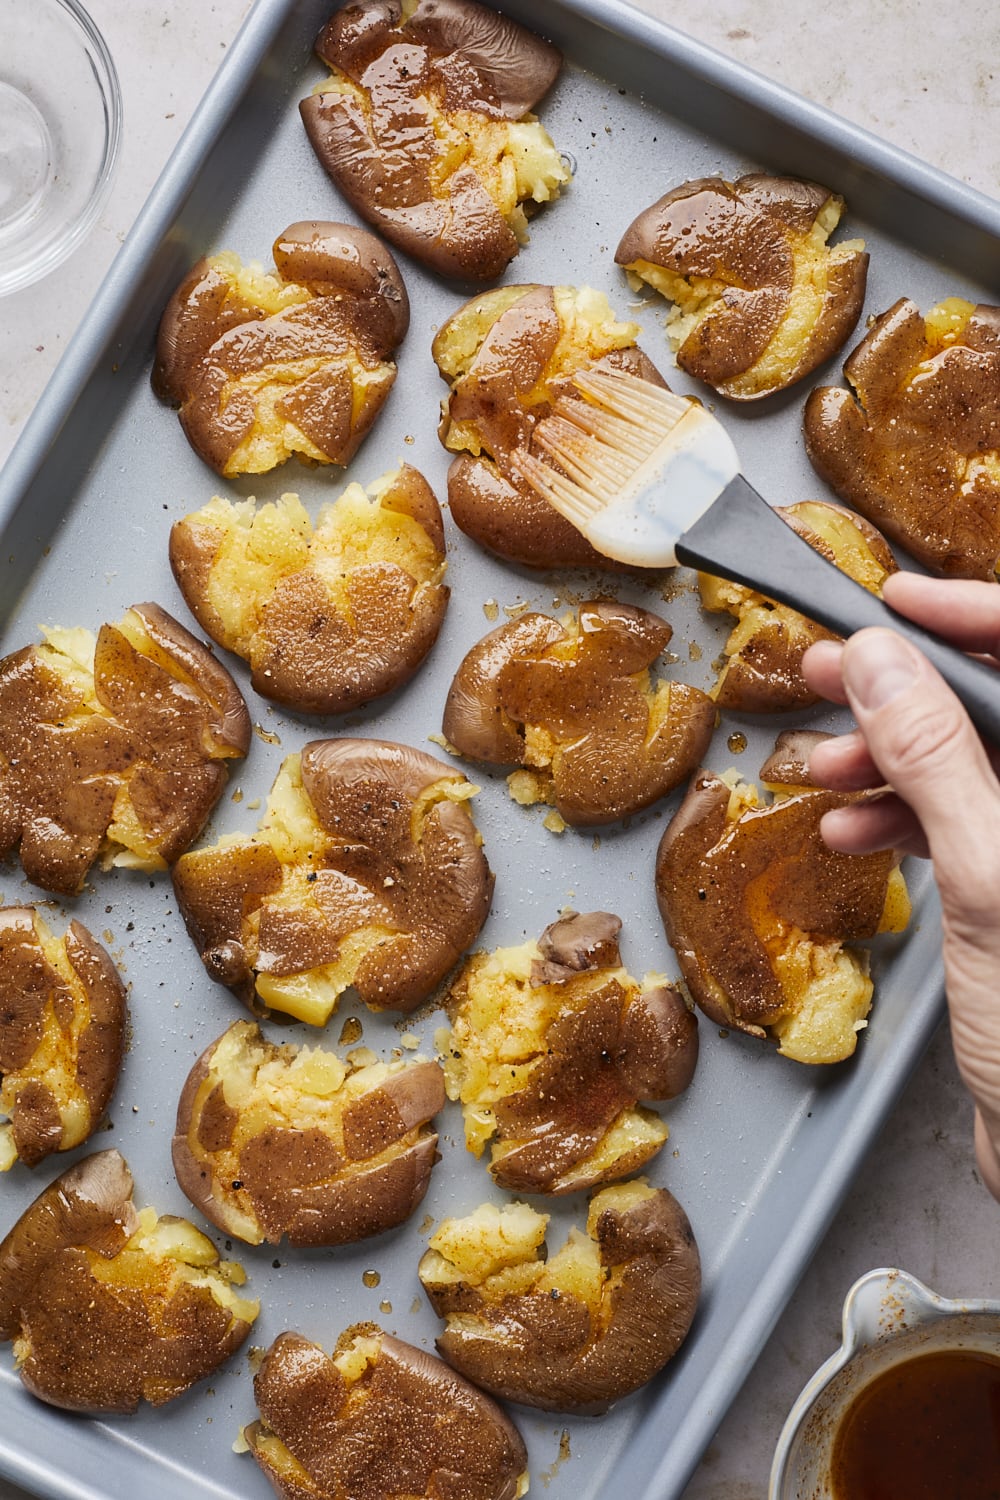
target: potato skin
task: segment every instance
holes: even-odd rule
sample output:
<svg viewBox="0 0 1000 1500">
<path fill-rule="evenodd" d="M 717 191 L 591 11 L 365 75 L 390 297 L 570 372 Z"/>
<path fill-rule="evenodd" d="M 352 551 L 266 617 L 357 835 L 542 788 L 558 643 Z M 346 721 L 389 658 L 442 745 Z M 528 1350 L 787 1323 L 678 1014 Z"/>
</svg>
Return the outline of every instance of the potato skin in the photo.
<svg viewBox="0 0 1000 1500">
<path fill-rule="evenodd" d="M 715 706 L 700 690 L 671 681 L 669 709 L 660 721 L 653 720 L 649 699 L 632 678 L 653 665 L 670 640 L 672 628 L 657 615 L 631 606 L 598 599 L 579 605 L 579 643 L 571 655 L 562 648 L 571 638 L 563 627 L 545 615 L 528 614 L 487 634 L 463 659 L 448 694 L 443 719 L 444 737 L 459 753 L 494 764 L 535 765 L 526 740 L 526 726 L 541 726 L 557 745 L 547 768 L 556 808 L 568 825 L 586 827 L 612 822 L 651 805 L 687 777 L 704 754 L 715 724 Z"/>
<path fill-rule="evenodd" d="M 192 852 L 174 868 L 174 885 L 183 918 L 210 975 L 253 1007 L 255 973 L 293 974 L 337 960 L 344 937 L 371 923 L 387 927 L 393 935 L 362 957 L 350 981 L 368 1006 L 410 1011 L 425 1000 L 474 939 L 487 916 L 494 882 L 473 823 L 465 808 L 446 799 L 436 804 L 425 817 L 419 842 L 412 840 L 411 819 L 415 802 L 435 782 L 464 780 L 450 768 L 418 749 L 389 742 L 346 738 L 309 742 L 301 754 L 301 782 L 316 819 L 321 848 L 306 862 L 320 914 L 267 900 L 281 892 L 283 865 L 269 845 L 254 840 Z M 259 914 L 259 946 L 266 950 L 266 964 L 258 964 L 247 922 Z"/>
<path fill-rule="evenodd" d="M 348 1403 L 349 1385 L 328 1354 L 298 1333 L 283 1332 L 270 1347 L 253 1383 L 261 1418 L 244 1431 L 250 1450 L 282 1500 L 334 1500 L 347 1493 L 355 1500 L 383 1500 L 389 1496 L 426 1497 L 448 1496 L 448 1500 L 514 1500 L 528 1460 L 524 1444 L 512 1422 L 494 1402 L 428 1353 L 383 1333 L 373 1325 L 355 1325 L 342 1335 L 336 1348 L 348 1347 L 354 1334 L 381 1338 L 377 1362 L 363 1377 L 365 1400 Z M 297 1461 L 295 1474 L 282 1474 L 261 1438 L 274 1433 Z"/>
<path fill-rule="evenodd" d="M 571 1291 L 555 1297 L 549 1292 L 508 1293 L 494 1302 L 469 1283 L 433 1284 L 422 1275 L 423 1286 L 437 1314 L 445 1318 L 454 1313 L 458 1321 L 435 1340 L 440 1354 L 463 1375 L 499 1398 L 546 1410 L 596 1415 L 650 1380 L 676 1353 L 693 1323 L 701 1287 L 700 1257 L 688 1216 L 672 1194 L 661 1188 L 625 1210 L 609 1207 L 600 1212 L 593 1232 L 602 1265 L 607 1272 L 599 1315 Z"/>
<path fill-rule="evenodd" d="M 809 234 L 824 207 L 836 199 L 824 186 L 796 179 L 752 172 L 731 183 L 719 177 L 694 179 L 672 190 L 639 214 L 623 235 L 614 259 L 628 268 L 643 260 L 685 279 L 709 278 L 725 284 L 719 303 L 687 334 L 676 353 L 678 366 L 732 400 L 754 400 L 770 395 L 807 375 L 842 346 L 860 316 L 865 294 L 868 254 L 860 250 L 829 263 L 825 290 L 807 333 L 780 370 L 754 385 L 751 371 L 778 332 L 789 309 L 799 243 Z"/>
<path fill-rule="evenodd" d="M 712 772 L 702 770 L 695 776 L 682 805 L 665 830 L 658 849 L 655 874 L 657 900 L 667 936 L 694 1001 L 713 1022 L 763 1039 L 767 1026 L 787 1013 L 788 1002 L 751 912 L 748 899 L 751 889 L 783 925 L 814 937 L 848 941 L 873 937 L 878 929 L 894 858 L 891 850 L 855 857 L 830 850 L 818 832 L 822 814 L 852 800 L 851 794 L 812 789 L 745 814 L 734 825 L 726 820 L 731 788 Z"/>
<path fill-rule="evenodd" d="M 123 1058 L 127 1021 L 126 989 L 108 953 L 77 920 L 71 922 L 62 941 L 66 959 L 82 988 L 82 1002 L 45 953 L 35 910 L 30 907 L 0 908 L 0 1075 L 3 1079 L 3 1100 L 18 1158 L 31 1168 L 51 1153 L 81 1145 L 97 1127 L 113 1093 Z M 58 1061 L 33 1064 L 34 1055 L 46 1034 L 46 1014 L 50 1007 L 61 1039 L 68 1051 L 65 1080 L 84 1101 L 89 1121 L 84 1133 L 69 1132 L 60 1114 L 54 1076 L 62 1070 Z"/>
<path fill-rule="evenodd" d="M 944 339 L 933 337 L 915 302 L 902 297 L 877 319 L 843 365 L 851 389 L 823 386 L 813 391 L 806 404 L 804 422 L 806 451 L 814 467 L 838 494 L 931 572 L 947 577 L 995 580 L 1000 558 L 1000 483 L 981 459 L 1000 450 L 1000 308 L 983 304 L 970 307 L 963 325 Z"/>
<path fill-rule="evenodd" d="M 234 272 L 216 257 L 199 260 L 173 293 L 161 321 L 152 378 L 155 394 L 179 408 L 180 422 L 195 452 L 221 475 L 266 471 L 297 450 L 321 462 L 347 464 L 372 425 L 396 376 L 389 358 L 409 327 L 409 304 L 403 280 L 389 251 L 368 230 L 326 221 L 301 221 L 290 226 L 276 238 L 272 249 L 280 282 L 303 291 L 303 299 L 272 312 L 234 279 Z M 272 447 L 266 460 L 247 453 L 246 446 L 260 426 L 262 409 L 256 387 L 269 371 L 284 387 L 275 394 L 277 417 L 299 433 L 291 450 Z M 370 378 L 365 386 L 354 380 L 351 361 L 357 361 Z M 314 367 L 306 377 L 294 372 L 299 360 Z"/>
<path fill-rule="evenodd" d="M 394 1227 L 406 1220 L 424 1196 L 436 1158 L 437 1134 L 426 1126 L 446 1102 L 441 1069 L 435 1062 L 416 1061 L 346 1105 L 333 1098 L 321 1124 L 313 1123 L 317 1100 L 309 1094 L 297 1121 L 294 1114 L 265 1122 L 248 1135 L 242 1128 L 241 1111 L 227 1103 L 225 1092 L 226 1070 L 216 1060 L 221 1043 L 236 1033 L 257 1063 L 281 1061 L 290 1066 L 297 1049 L 269 1045 L 253 1023 L 238 1022 L 204 1051 L 187 1077 L 178 1106 L 172 1156 L 179 1185 L 196 1208 L 223 1231 L 251 1243 L 279 1243 L 286 1235 L 291 1246 L 347 1244 Z M 344 1143 L 337 1147 L 338 1125 Z"/>
<path fill-rule="evenodd" d="M 620 369 L 664 386 L 663 378 L 643 352 L 634 346 L 612 350 L 595 359 L 579 354 L 572 365 L 547 378 L 546 369 L 558 345 L 561 329 L 552 287 L 526 284 L 520 297 L 492 321 L 466 373 L 454 380 L 439 434 L 445 443 L 451 424 L 461 424 L 474 430 L 479 453 L 459 453 L 448 474 L 448 506 L 457 525 L 476 542 L 507 561 L 534 568 L 588 567 L 615 572 L 628 571 L 592 548 L 581 532 L 544 500 L 515 470 L 516 453 L 526 450 L 545 461 L 545 454 L 533 447 L 533 429 L 548 415 L 559 396 L 575 391 L 570 377 L 580 369 Z M 466 312 L 470 302 L 439 330 L 433 345 L 434 358 L 446 379 L 443 361 L 451 327 Z M 545 382 L 547 394 L 539 400 L 539 383 Z M 531 391 L 531 403 L 521 399 Z"/>
<path fill-rule="evenodd" d="M 165 1295 L 128 1283 L 99 1278 L 91 1269 L 90 1256 L 109 1262 L 122 1251 L 139 1224 L 131 1199 L 132 1177 L 122 1157 L 113 1149 L 87 1157 L 54 1181 L 26 1210 L 0 1246 L 0 1339 L 22 1339 L 29 1345 L 19 1373 L 28 1391 L 48 1403 L 68 1410 L 109 1414 L 134 1412 L 143 1398 L 155 1406 L 175 1397 L 218 1367 L 246 1338 L 251 1325 L 225 1311 L 206 1288 L 183 1283 Z"/>
<path fill-rule="evenodd" d="M 809 706 L 820 701 L 802 677 L 801 663 L 804 653 L 814 641 L 838 638 L 831 632 L 784 606 L 773 606 L 762 628 L 754 632 L 729 659 L 711 694 L 718 706 L 738 712 L 773 713 Z M 861 582 L 849 556 L 843 556 L 810 525 L 810 517 L 818 510 L 843 519 L 860 535 L 886 576 L 899 569 L 883 535 L 863 517 L 827 502 L 806 502 L 776 509 L 779 515 L 820 554 Z M 739 590 L 745 598 L 754 599 L 752 590 Z"/>
<path fill-rule="evenodd" d="M 104 852 L 118 792 L 124 788 L 153 859 L 169 864 L 197 837 L 228 780 L 227 760 L 247 754 L 251 722 L 237 685 L 209 650 L 157 605 L 146 602 L 129 610 L 149 642 L 140 653 L 118 625 L 104 624 L 97 637 L 93 686 L 101 710 L 90 709 L 81 693 L 34 646 L 25 647 L 0 661 L 0 858 L 18 845 L 26 877 L 43 888 L 61 895 L 78 895 L 94 860 Z"/>
<path fill-rule="evenodd" d="M 499 277 L 518 250 L 518 241 L 472 164 L 466 163 L 448 178 L 443 196 L 435 184 L 438 151 L 429 99 L 438 98 L 445 110 L 472 114 L 467 129 L 476 131 L 476 122 L 513 121 L 522 118 L 551 87 L 562 63 L 558 50 L 516 23 L 470 0 L 420 0 L 404 22 L 400 0 L 358 0 L 339 9 L 317 37 L 316 53 L 337 74 L 344 74 L 368 96 L 368 109 L 353 94 L 322 90 L 301 101 L 300 111 L 307 135 L 324 169 L 355 210 L 396 245 L 440 275 L 477 281 Z"/>
<path fill-rule="evenodd" d="M 310 538 L 310 559 L 303 568 L 286 570 L 269 593 L 259 595 L 254 628 L 248 638 L 233 634 L 212 604 L 209 591 L 213 569 L 225 536 L 224 529 L 195 513 L 175 523 L 170 534 L 170 564 L 188 607 L 215 642 L 250 661 L 252 686 L 262 696 L 298 712 L 314 714 L 344 713 L 409 682 L 438 637 L 450 593 L 443 583 L 416 580 L 403 566 L 387 559 L 376 559 L 341 572 L 347 591 L 347 610 L 340 610 L 321 564 L 325 553 L 314 532 Z M 379 502 L 379 510 L 413 519 L 422 529 L 440 569 L 445 563 L 445 540 L 440 508 L 430 486 L 416 469 L 405 464 Z"/>
</svg>

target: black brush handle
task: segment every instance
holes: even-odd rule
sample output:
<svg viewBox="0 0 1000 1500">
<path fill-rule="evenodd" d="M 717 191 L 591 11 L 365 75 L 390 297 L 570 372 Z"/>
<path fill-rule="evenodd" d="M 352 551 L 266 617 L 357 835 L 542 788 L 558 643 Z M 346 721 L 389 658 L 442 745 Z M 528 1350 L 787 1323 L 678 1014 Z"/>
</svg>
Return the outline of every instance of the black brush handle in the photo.
<svg viewBox="0 0 1000 1500">
<path fill-rule="evenodd" d="M 843 637 L 869 626 L 888 627 L 912 643 L 929 659 L 959 697 L 979 731 L 994 744 L 1000 747 L 1000 673 L 904 618 L 813 549 L 767 503 L 741 475 L 736 477 L 676 544 L 676 555 L 681 563 L 748 586 L 792 608 Z"/>
</svg>

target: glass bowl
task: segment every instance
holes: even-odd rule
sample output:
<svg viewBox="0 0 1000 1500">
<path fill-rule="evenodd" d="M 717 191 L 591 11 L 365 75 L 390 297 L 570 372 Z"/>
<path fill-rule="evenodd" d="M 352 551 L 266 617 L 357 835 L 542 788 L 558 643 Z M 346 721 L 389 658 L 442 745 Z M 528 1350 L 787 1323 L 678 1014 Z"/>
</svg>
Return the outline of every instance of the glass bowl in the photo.
<svg viewBox="0 0 1000 1500">
<path fill-rule="evenodd" d="M 0 247 L 0 295 L 13 292 L 45 276 L 77 247 L 93 226 L 109 190 L 121 143 L 122 111 L 120 87 L 111 56 L 97 28 L 77 0 L 0 0 Z"/>
<path fill-rule="evenodd" d="M 807 1383 L 790 1412 L 775 1451 L 767 1500 L 832 1500 L 831 1459 L 835 1437 L 841 1421 L 857 1394 L 887 1368 L 920 1355 L 946 1350 L 965 1350 L 996 1355 L 1000 1344 L 1000 1302 L 981 1300 L 948 1301 L 900 1269 L 882 1268 L 867 1273 L 852 1286 L 843 1308 L 843 1345 Z"/>
</svg>

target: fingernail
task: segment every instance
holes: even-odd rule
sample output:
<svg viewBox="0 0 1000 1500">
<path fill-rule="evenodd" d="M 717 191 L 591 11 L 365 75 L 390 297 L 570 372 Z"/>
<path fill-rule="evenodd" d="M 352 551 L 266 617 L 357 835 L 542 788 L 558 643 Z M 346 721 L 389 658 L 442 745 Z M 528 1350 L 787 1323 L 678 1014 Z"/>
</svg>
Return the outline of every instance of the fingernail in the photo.
<svg viewBox="0 0 1000 1500">
<path fill-rule="evenodd" d="M 908 644 L 890 631 L 873 629 L 860 632 L 846 644 L 843 661 L 843 674 L 845 686 L 850 696 L 860 707 L 871 710 L 882 708 L 900 695 L 913 688 L 918 678 L 919 662 Z"/>
</svg>

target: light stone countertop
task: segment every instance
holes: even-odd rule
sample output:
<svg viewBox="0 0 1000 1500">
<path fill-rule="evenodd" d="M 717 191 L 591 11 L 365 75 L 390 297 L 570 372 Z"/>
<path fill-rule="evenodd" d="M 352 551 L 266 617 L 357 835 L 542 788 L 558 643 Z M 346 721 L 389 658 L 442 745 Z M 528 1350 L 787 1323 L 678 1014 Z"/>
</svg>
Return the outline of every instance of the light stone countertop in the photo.
<svg viewBox="0 0 1000 1500">
<path fill-rule="evenodd" d="M 809 1375 L 839 1345 L 842 1298 L 856 1277 L 878 1265 L 900 1265 L 946 1296 L 1000 1297 L 1000 1261 L 996 1255 L 1000 1210 L 978 1180 L 971 1148 L 971 1106 L 957 1077 L 946 1028 L 939 1033 L 863 1167 L 825 1240 L 684 1494 L 684 1500 L 765 1500 L 771 1452 L 790 1404 Z M 988 193 L 1000 196 L 1000 75 L 1000 9 L 985 19 L 970 7 L 942 6 L 939 0 L 845 0 L 826 8 L 785 0 L 716 0 L 710 15 L 686 10 L 679 15 L 662 0 L 644 0 L 641 7 Z M 109 202 L 89 240 L 55 275 L 0 302 L 0 463 L 7 454 L 249 6 L 245 0 L 87 0 L 88 9 L 106 38 L 121 76 L 127 121 L 122 158 Z M 22 1500 L 23 1492 L 0 1480 L 0 1500 Z"/>
</svg>

